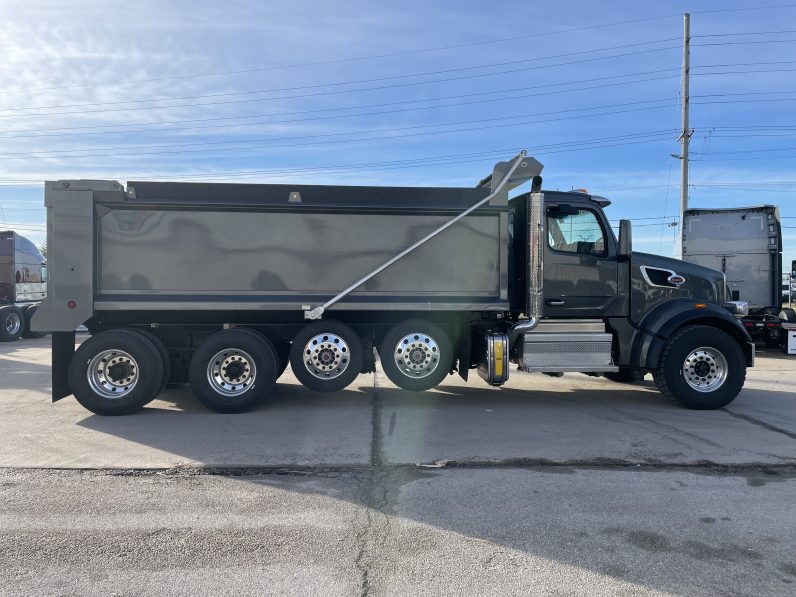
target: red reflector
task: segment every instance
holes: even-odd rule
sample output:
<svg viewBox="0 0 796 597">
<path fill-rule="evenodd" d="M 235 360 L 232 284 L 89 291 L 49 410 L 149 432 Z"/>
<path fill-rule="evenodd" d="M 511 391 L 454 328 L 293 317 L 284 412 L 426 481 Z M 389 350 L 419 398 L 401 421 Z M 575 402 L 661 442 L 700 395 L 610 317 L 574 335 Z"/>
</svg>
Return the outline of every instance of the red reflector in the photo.
<svg viewBox="0 0 796 597">
<path fill-rule="evenodd" d="M 76 308 L 76 302 L 74 301 L 69 301 L 67 304 L 67 305 L 69 309 L 73 309 Z"/>
<path fill-rule="evenodd" d="M 766 326 L 770 328 L 774 328 L 778 327 L 779 324 L 775 323 L 767 323 Z"/>
<path fill-rule="evenodd" d="M 754 323 L 748 322 L 744 322 L 744 326 L 749 327 L 754 327 Z"/>
</svg>

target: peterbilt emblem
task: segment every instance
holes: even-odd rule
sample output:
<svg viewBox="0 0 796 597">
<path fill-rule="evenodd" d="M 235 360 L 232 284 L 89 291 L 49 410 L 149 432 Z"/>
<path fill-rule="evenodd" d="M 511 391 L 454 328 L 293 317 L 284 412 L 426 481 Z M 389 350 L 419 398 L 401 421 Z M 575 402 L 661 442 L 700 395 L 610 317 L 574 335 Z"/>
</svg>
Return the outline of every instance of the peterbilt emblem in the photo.
<svg viewBox="0 0 796 597">
<path fill-rule="evenodd" d="M 667 278 L 667 281 L 672 284 L 679 287 L 680 286 L 685 283 L 686 279 L 682 276 L 678 274 L 673 274 Z"/>
</svg>

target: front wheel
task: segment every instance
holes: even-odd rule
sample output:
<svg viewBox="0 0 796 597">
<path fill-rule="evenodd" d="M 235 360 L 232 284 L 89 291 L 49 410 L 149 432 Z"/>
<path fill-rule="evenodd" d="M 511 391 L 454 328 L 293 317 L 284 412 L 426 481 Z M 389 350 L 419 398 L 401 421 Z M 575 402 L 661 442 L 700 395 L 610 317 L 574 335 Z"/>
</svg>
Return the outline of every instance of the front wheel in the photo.
<svg viewBox="0 0 796 597">
<path fill-rule="evenodd" d="M 451 371 L 453 360 L 452 344 L 447 334 L 437 325 L 424 320 L 408 320 L 397 324 L 390 329 L 383 339 L 380 352 L 382 367 L 388 378 L 400 388 L 411 391 L 424 391 L 438 386 Z"/>
<path fill-rule="evenodd" d="M 700 410 L 718 409 L 732 402 L 741 390 L 746 377 L 746 362 L 741 348 L 731 336 L 719 329 L 707 326 L 690 326 L 676 332 L 667 342 L 661 357 L 660 365 L 654 377 L 660 392 L 688 408 Z"/>
</svg>

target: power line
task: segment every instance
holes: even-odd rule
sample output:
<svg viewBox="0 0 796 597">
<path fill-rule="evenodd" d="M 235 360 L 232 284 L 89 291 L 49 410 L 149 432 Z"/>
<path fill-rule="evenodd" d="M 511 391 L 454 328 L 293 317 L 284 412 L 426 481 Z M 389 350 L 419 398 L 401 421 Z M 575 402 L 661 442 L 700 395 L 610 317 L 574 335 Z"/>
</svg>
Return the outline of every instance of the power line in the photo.
<svg viewBox="0 0 796 597">
<path fill-rule="evenodd" d="M 667 50 L 677 49 L 677 45 L 667 47 L 599 57 L 546 65 L 532 66 L 489 73 L 480 73 L 448 78 L 353 89 L 336 90 L 305 94 L 272 98 L 252 98 L 209 102 L 177 104 L 165 106 L 146 106 L 115 108 L 99 110 L 87 110 L 14 114 L 0 114 L 0 118 L 21 118 L 31 116 L 48 116 L 77 114 L 84 115 L 89 114 L 146 110 L 224 105 L 300 98 L 361 92 L 440 83 L 452 81 L 494 76 L 547 68 L 583 63 Z M 20 108 L 15 110 L 32 109 L 43 109 L 48 107 Z M 86 106 L 100 106 L 105 104 L 99 103 L 83 105 Z M 261 93 L 281 90 L 264 90 Z M 283 88 L 282 90 L 297 89 L 299 88 Z M 323 86 L 330 86 L 338 84 L 329 84 Z M 9 111 L 14 109 L 5 109 Z"/>
<path fill-rule="evenodd" d="M 759 31 L 749 32 L 751 31 L 743 32 L 731 32 L 707 34 L 691 35 L 692 38 L 717 37 L 737 36 L 752 35 L 768 35 L 796 33 L 796 30 L 779 30 L 777 31 Z"/>
<path fill-rule="evenodd" d="M 181 96 L 161 98 L 154 98 L 92 103 L 33 106 L 18 108 L 0 108 L 0 112 L 26 110 L 53 109 L 75 107 L 85 107 L 142 103 L 235 96 L 241 95 L 292 91 L 387 81 L 400 79 L 431 76 L 501 66 L 505 66 L 592 53 L 649 45 L 673 41 L 679 38 L 668 38 L 666 39 L 615 46 L 554 55 L 542 57 L 532 58 L 441 70 L 373 78 L 279 88 L 238 92 L 229 92 L 187 96 Z"/>
<path fill-rule="evenodd" d="M 558 117 L 503 124 L 496 123 L 496 121 L 525 118 L 536 114 L 519 115 L 437 124 L 418 125 L 385 129 L 320 134 L 262 139 L 191 143 L 170 145 L 152 145 L 74 149 L 60 151 L 103 151 L 99 154 L 65 154 L 54 151 L 5 154 L 0 155 L 0 159 L 57 158 L 111 157 L 129 155 L 154 155 L 180 153 L 197 153 L 211 151 L 248 150 L 262 148 L 281 148 L 295 146 L 335 143 L 347 143 L 446 134 L 491 128 L 500 128 L 545 122 L 606 116 L 616 114 L 665 108 L 669 105 L 634 108 L 627 108 L 623 110 L 602 112 L 591 114 Z M 469 124 L 485 123 L 490 121 L 489 125 L 446 130 L 421 132 L 356 139 L 343 139 L 319 141 L 305 143 L 274 145 L 252 145 L 244 147 L 228 148 L 218 147 L 211 149 L 182 149 L 175 151 L 139 151 L 164 147 L 178 147 L 249 143 L 326 138 L 339 136 L 403 131 Z M 138 150 L 133 154 L 124 154 L 124 150 Z"/>
<path fill-rule="evenodd" d="M 147 128 L 129 131 L 111 131 L 29 135 L 17 135 L 22 132 L 70 130 L 90 128 L 102 128 L 172 124 L 223 121 L 290 115 L 308 114 L 405 104 L 414 104 L 449 99 L 464 98 L 526 90 L 533 90 L 592 81 L 626 77 L 636 74 L 593 78 L 578 81 L 557 83 L 502 90 L 490 91 L 415 100 L 411 100 L 356 106 L 242 116 L 217 117 L 148 123 L 109 125 L 102 125 L 87 127 L 70 127 L 59 129 L 25 129 L 0 132 L 9 136 L 0 138 L 14 138 L 64 136 L 83 136 L 112 133 L 130 133 L 178 130 L 184 129 Z M 633 81 L 623 81 L 544 92 L 536 91 L 531 94 L 501 98 L 495 98 L 449 104 L 440 104 L 367 113 L 334 115 L 326 117 L 233 124 L 231 123 L 212 125 L 186 127 L 191 130 L 198 129 L 225 128 L 232 126 L 240 127 L 267 124 L 353 117 L 367 115 L 384 114 L 485 103 L 496 101 L 503 101 L 578 91 L 663 80 L 677 76 L 676 75 L 650 78 Z M 663 69 L 659 71 L 649 71 L 652 73 L 673 70 Z"/>
<path fill-rule="evenodd" d="M 0 94 L 21 93 L 89 87 L 108 86 L 114 86 L 171 80 L 179 80 L 278 70 L 282 70 L 369 60 L 453 49 L 528 39 L 534 39 L 561 34 L 602 28 L 668 18 L 679 16 L 679 12 L 671 14 L 640 18 L 596 25 L 591 25 L 547 32 L 535 32 L 531 34 L 520 36 L 430 48 L 397 52 L 361 57 L 355 57 L 298 64 L 282 65 L 213 72 L 140 79 L 117 80 L 99 83 L 85 83 L 60 86 L 21 89 L 1 90 Z"/>
</svg>

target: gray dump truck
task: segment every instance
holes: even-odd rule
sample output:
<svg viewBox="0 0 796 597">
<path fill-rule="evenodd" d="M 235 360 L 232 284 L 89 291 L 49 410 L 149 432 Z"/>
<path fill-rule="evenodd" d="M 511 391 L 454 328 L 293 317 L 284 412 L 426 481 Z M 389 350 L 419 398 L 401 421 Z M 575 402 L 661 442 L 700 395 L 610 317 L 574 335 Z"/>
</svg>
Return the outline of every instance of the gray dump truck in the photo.
<svg viewBox="0 0 796 597">
<path fill-rule="evenodd" d="M 46 260 L 37 247 L 28 239 L 13 231 L 0 231 L 0 341 L 8 342 L 17 340 L 22 337 L 29 338 L 42 337 L 43 333 L 31 330 L 31 319 L 41 301 L 46 295 L 46 283 L 47 273 Z"/>
<path fill-rule="evenodd" d="M 456 371 L 465 381 L 473 370 L 491 387 L 506 383 L 511 368 L 559 376 L 567 371 L 635 381 L 650 372 L 661 392 L 692 409 L 723 407 L 737 396 L 754 361 L 754 346 L 726 303 L 724 274 L 693 264 L 631 251 L 631 222 L 622 221 L 617 240 L 603 211 L 610 201 L 583 193 L 541 191 L 541 164 L 524 153 L 498 165 L 474 188 L 434 188 L 131 182 L 74 180 L 45 183 L 50 275 L 47 298 L 34 318 L 34 329 L 52 331 L 53 400 L 73 394 L 88 410 L 105 415 L 132 413 L 152 400 L 168 384 L 189 383 L 196 398 L 216 412 L 243 412 L 267 396 L 288 364 L 304 387 L 321 392 L 341 391 L 363 372 L 374 372 L 378 355 L 383 371 L 399 387 L 414 391 L 430 390 Z M 84 323 L 92 335 L 75 350 L 75 327 Z M 530 191 L 511 195 L 510 191 L 529 181 Z"/>
</svg>

